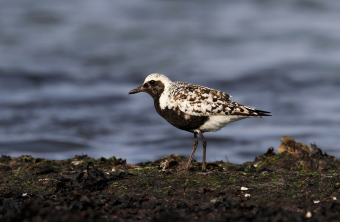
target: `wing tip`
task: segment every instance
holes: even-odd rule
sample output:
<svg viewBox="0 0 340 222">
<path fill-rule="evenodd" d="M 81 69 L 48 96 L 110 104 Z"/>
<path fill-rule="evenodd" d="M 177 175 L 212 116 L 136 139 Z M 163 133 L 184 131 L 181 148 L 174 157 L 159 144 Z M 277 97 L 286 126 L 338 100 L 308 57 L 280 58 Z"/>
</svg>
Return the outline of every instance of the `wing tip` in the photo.
<svg viewBox="0 0 340 222">
<path fill-rule="evenodd" d="M 262 116 L 260 117 L 265 116 L 273 116 L 269 114 L 271 113 L 271 112 L 260 110 L 254 110 L 254 112 L 255 112 L 259 115 L 257 116 Z"/>
</svg>

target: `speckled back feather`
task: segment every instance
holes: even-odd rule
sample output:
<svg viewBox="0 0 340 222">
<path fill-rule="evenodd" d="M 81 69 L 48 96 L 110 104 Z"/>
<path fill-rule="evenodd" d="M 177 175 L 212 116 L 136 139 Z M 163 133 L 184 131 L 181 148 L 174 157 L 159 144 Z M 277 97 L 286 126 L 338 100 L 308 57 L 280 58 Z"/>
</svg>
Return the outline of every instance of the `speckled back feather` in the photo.
<svg viewBox="0 0 340 222">
<path fill-rule="evenodd" d="M 233 115 L 256 116 L 261 116 L 261 114 L 251 107 L 242 105 L 230 100 L 231 96 L 223 92 L 213 89 L 206 87 L 183 82 L 172 82 L 167 90 L 168 98 L 166 106 L 170 109 L 174 109 L 178 108 L 183 112 L 192 115 L 204 116 L 225 115 Z M 263 116 L 265 115 L 263 112 Z"/>
</svg>

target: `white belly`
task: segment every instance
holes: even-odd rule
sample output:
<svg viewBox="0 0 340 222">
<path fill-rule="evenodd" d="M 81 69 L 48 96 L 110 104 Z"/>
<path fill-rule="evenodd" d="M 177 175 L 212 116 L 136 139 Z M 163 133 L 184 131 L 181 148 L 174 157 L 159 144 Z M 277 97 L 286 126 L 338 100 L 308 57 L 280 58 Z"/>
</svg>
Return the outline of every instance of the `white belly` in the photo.
<svg viewBox="0 0 340 222">
<path fill-rule="evenodd" d="M 219 130 L 227 125 L 228 123 L 233 122 L 247 118 L 251 118 L 252 116 L 231 115 L 224 115 L 222 116 L 210 116 L 208 121 L 203 124 L 199 129 L 202 132 L 214 132 Z"/>
</svg>

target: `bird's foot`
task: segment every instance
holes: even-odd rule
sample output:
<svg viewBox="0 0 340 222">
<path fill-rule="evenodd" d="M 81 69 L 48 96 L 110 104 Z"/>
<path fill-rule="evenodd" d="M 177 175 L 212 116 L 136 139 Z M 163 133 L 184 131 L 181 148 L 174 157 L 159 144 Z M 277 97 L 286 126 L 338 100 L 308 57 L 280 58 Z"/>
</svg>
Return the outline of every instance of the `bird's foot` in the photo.
<svg viewBox="0 0 340 222">
<path fill-rule="evenodd" d="M 191 167 L 191 163 L 188 163 L 186 167 L 186 171 L 190 171 Z"/>
</svg>

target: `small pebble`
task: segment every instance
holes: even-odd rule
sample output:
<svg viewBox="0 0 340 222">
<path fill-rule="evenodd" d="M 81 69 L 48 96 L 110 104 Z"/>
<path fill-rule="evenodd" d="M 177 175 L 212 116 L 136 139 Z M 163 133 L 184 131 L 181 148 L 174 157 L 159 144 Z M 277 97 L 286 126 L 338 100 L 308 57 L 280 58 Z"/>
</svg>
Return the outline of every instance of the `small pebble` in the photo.
<svg viewBox="0 0 340 222">
<path fill-rule="evenodd" d="M 248 190 L 250 188 L 245 187 L 241 187 L 241 190 Z"/>
<path fill-rule="evenodd" d="M 82 163 L 82 161 L 72 161 L 71 164 L 76 165 L 78 165 Z"/>
<path fill-rule="evenodd" d="M 311 212 L 307 212 L 305 216 L 307 218 L 311 218 L 312 216 Z"/>
<path fill-rule="evenodd" d="M 215 199 L 210 200 L 210 203 L 214 204 L 215 203 L 219 200 L 217 198 L 213 198 Z"/>
</svg>

